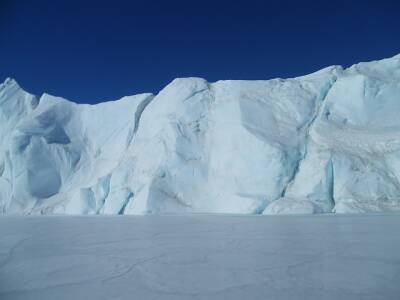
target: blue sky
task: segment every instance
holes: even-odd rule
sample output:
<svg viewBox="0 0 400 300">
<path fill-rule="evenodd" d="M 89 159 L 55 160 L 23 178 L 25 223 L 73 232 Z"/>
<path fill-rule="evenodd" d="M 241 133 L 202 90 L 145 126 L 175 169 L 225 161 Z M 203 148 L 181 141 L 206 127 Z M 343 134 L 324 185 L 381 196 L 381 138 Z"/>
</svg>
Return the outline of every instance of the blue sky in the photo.
<svg viewBox="0 0 400 300">
<path fill-rule="evenodd" d="M 198 76 L 213 81 L 221 79 L 264 79 L 299 76 L 333 64 L 348 66 L 354 63 L 388 57 L 400 53 L 400 1 L 322 1 L 216 1 L 149 1 L 100 1 L 0 0 L 0 81 L 13 76 L 26 90 L 39 95 L 45 92 L 83 103 L 93 103 L 120 98 L 125 95 L 147 92 L 156 93 L 176 77 Z"/>
</svg>

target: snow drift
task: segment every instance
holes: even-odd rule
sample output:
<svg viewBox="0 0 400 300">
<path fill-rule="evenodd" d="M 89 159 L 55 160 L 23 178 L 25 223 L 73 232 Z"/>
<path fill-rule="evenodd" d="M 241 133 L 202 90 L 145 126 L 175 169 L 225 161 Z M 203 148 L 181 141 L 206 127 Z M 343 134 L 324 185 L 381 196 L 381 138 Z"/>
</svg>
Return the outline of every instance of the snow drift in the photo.
<svg viewBox="0 0 400 300">
<path fill-rule="evenodd" d="M 0 211 L 4 214 L 12 213 L 25 214 L 148 214 L 196 212 L 240 213 L 250 214 L 378 212 L 400 210 L 400 55 L 389 59 L 358 64 L 346 69 L 339 66 L 330 67 L 309 75 L 295 78 L 257 81 L 221 81 L 210 83 L 200 78 L 186 78 L 176 79 L 156 95 L 142 94 L 96 105 L 83 105 L 45 94 L 39 98 L 26 92 L 13 79 L 7 79 L 0 87 Z"/>
</svg>

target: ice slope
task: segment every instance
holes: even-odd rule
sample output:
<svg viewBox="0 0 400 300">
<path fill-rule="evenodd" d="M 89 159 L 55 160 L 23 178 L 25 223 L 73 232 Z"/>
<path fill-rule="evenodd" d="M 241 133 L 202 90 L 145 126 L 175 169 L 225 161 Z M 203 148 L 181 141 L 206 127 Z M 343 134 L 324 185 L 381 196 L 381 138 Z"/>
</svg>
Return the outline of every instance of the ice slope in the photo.
<svg viewBox="0 0 400 300">
<path fill-rule="evenodd" d="M 14 80 L 8 79 L 0 88 L 0 129 L 1 139 L 0 144 L 0 207 L 4 213 L 49 213 L 54 211 L 54 204 L 62 203 L 62 213 L 99 213 L 108 192 L 107 185 L 111 171 L 115 168 L 131 142 L 138 122 L 138 116 L 153 96 L 149 94 L 126 97 L 118 101 L 102 103 L 94 106 L 77 104 L 45 94 L 39 99 L 23 91 Z"/>
<path fill-rule="evenodd" d="M 290 79 L 278 79 L 259 81 L 219 81 L 211 84 L 200 78 L 177 78 L 156 95 L 142 94 L 96 105 L 80 105 L 46 94 L 38 98 L 22 90 L 14 80 L 8 79 L 0 88 L 0 209 L 3 213 L 128 214 L 149 214 L 196 212 L 285 214 L 302 213 L 391 211 L 400 209 L 400 151 L 400 59 L 400 55 L 389 59 L 358 64 L 344 70 L 339 66 L 330 67 L 309 75 Z"/>
<path fill-rule="evenodd" d="M 399 117 L 400 109 L 400 55 L 377 62 L 361 63 L 343 71 L 329 91 L 317 117 L 310 129 L 307 153 L 299 165 L 298 171 L 293 181 L 288 187 L 285 197 L 272 204 L 266 209 L 266 213 L 289 212 L 301 210 L 305 212 L 331 211 L 329 207 L 323 207 L 322 203 L 331 203 L 333 211 L 339 213 L 399 210 L 400 206 L 400 172 L 400 121 Z"/>
</svg>

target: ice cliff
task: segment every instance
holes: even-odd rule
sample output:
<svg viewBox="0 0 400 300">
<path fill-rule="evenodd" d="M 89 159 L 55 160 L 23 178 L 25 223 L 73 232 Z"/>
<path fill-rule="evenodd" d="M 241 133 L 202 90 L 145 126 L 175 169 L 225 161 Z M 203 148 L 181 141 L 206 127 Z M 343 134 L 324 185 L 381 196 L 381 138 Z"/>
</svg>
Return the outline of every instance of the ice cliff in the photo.
<svg viewBox="0 0 400 300">
<path fill-rule="evenodd" d="M 278 79 L 254 81 L 221 81 L 210 83 L 200 78 L 177 78 L 156 95 L 147 94 L 125 97 L 120 100 L 93 105 L 78 104 L 46 94 L 37 97 L 26 92 L 13 79 L 7 79 L 0 87 L 0 214 L 149 214 L 199 212 L 259 214 L 380 212 L 400 210 L 400 55 L 389 59 L 358 64 L 346 69 L 339 66 L 329 67 L 312 74 L 291 79 Z"/>
</svg>

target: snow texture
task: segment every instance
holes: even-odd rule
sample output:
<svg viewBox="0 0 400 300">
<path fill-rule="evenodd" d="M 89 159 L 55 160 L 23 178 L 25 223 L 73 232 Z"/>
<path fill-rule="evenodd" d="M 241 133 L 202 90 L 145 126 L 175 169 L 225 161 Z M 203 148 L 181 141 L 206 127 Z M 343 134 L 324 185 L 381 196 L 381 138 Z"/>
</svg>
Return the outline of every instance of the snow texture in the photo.
<svg viewBox="0 0 400 300">
<path fill-rule="evenodd" d="M 211 300 L 216 299 L 282 299 L 334 300 L 341 299 L 386 300 L 399 299 L 400 291 L 400 236 L 398 232 L 400 221 L 399 215 L 351 215 L 273 216 L 193 215 L 175 216 L 81 216 L 75 217 L 53 216 L 3 216 L 0 220 L 0 300 L 12 300 L 129 299 Z"/>
<path fill-rule="evenodd" d="M 388 59 L 358 64 L 346 69 L 339 66 L 329 67 L 309 75 L 290 79 L 277 79 L 257 81 L 221 81 L 210 83 L 200 78 L 177 78 L 156 95 L 143 94 L 94 105 L 83 105 L 45 94 L 39 98 L 26 92 L 12 79 L 7 79 L 0 87 L 0 212 L 4 214 L 159 214 L 193 212 L 250 214 L 341 213 L 393 211 L 400 210 L 400 62 L 400 55 Z"/>
</svg>

